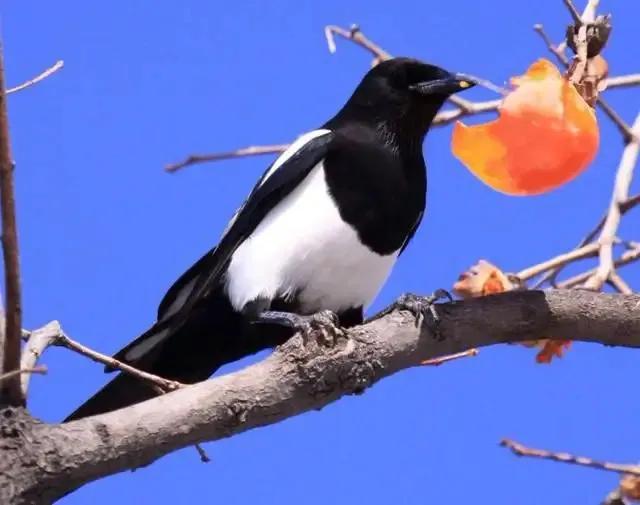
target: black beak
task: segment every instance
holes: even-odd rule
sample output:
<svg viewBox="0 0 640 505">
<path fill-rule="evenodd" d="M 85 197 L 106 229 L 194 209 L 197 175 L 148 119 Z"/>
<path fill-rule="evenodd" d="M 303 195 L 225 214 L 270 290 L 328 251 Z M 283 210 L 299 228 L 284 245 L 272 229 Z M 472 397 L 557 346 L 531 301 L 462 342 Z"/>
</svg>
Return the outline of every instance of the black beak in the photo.
<svg viewBox="0 0 640 505">
<path fill-rule="evenodd" d="M 431 95 L 435 94 L 444 95 L 450 95 L 472 87 L 476 85 L 476 81 L 472 78 L 464 74 L 451 74 L 448 77 L 441 79 L 423 82 L 410 86 L 410 89 L 414 90 L 424 95 Z"/>
</svg>

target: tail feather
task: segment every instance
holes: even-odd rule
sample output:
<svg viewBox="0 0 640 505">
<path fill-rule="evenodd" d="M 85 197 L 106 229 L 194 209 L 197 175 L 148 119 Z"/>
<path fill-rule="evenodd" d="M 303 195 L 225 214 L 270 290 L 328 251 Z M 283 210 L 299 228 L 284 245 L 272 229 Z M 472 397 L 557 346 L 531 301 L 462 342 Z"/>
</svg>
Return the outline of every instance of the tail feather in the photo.
<svg viewBox="0 0 640 505">
<path fill-rule="evenodd" d="M 194 311 L 184 325 L 163 335 L 163 321 L 156 325 L 115 355 L 134 367 L 167 379 L 189 384 L 205 380 L 223 365 L 283 343 L 292 334 L 289 329 L 275 326 L 252 329 L 252 325 L 248 325 L 241 314 L 233 310 L 226 296 L 218 296 Z M 119 409 L 155 397 L 158 393 L 146 382 L 122 372 L 66 418 L 66 422 Z"/>
<path fill-rule="evenodd" d="M 68 416 L 63 422 L 67 422 L 112 411 L 153 398 L 158 394 L 151 385 L 134 377 L 122 373 L 107 384 L 99 391 Z"/>
</svg>

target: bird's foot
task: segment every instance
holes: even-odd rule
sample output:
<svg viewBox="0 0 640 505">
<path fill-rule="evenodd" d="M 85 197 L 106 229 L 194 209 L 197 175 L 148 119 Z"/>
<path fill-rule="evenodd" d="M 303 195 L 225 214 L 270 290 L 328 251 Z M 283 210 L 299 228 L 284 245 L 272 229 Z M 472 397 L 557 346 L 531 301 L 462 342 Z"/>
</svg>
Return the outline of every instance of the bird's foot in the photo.
<svg viewBox="0 0 640 505">
<path fill-rule="evenodd" d="M 444 340 L 440 330 L 440 324 L 441 320 L 436 309 L 436 302 L 443 300 L 453 301 L 450 293 L 443 289 L 437 289 L 432 295 L 425 297 L 418 296 L 410 293 L 404 294 L 391 306 L 391 310 L 405 310 L 410 312 L 415 318 L 416 327 L 420 327 L 426 321 L 431 332 L 438 341 Z"/>
<path fill-rule="evenodd" d="M 304 344 L 307 344 L 312 334 L 316 334 L 320 337 L 318 341 L 327 346 L 333 347 L 336 343 L 339 337 L 343 336 L 344 332 L 340 326 L 337 315 L 333 311 L 325 310 L 309 315 L 301 315 L 289 312 L 273 311 L 265 311 L 260 314 L 256 322 L 283 326 L 301 334 Z"/>
</svg>

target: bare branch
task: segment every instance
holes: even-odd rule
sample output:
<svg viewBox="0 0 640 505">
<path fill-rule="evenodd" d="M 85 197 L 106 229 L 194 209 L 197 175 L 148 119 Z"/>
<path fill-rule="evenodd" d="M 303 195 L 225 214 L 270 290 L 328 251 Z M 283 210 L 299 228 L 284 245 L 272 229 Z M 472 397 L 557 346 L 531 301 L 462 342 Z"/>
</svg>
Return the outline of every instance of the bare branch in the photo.
<svg viewBox="0 0 640 505">
<path fill-rule="evenodd" d="M 600 96 L 598 98 L 597 105 L 614 124 L 622 136 L 625 144 L 636 141 L 637 142 L 639 137 L 617 112 Z"/>
<path fill-rule="evenodd" d="M 608 281 L 619 293 L 626 294 L 631 294 L 634 292 L 631 288 L 623 278 L 614 270 L 610 275 Z"/>
<path fill-rule="evenodd" d="M 542 24 L 534 24 L 534 30 L 540 35 L 548 50 L 554 55 L 561 65 L 568 67 L 570 63 L 569 59 L 564 52 L 564 45 L 562 49 L 552 42 L 552 41 L 545 31 Z"/>
<path fill-rule="evenodd" d="M 127 374 L 149 383 L 157 389 L 159 393 L 165 393 L 186 386 L 178 382 L 162 378 L 158 376 L 135 368 L 113 358 L 93 350 L 69 338 L 65 333 L 61 331 L 56 337 L 54 343 L 57 346 L 62 346 L 97 362 L 119 370 Z"/>
<path fill-rule="evenodd" d="M 569 264 L 578 260 L 598 255 L 599 247 L 598 243 L 591 243 L 557 256 L 548 260 L 527 268 L 515 274 L 520 280 L 525 281 L 551 269 Z"/>
<path fill-rule="evenodd" d="M 474 348 L 468 350 L 453 354 L 435 358 L 428 359 L 421 362 L 420 364 L 424 366 L 439 366 L 445 363 L 455 360 L 468 357 L 474 357 L 479 354 L 479 350 Z"/>
<path fill-rule="evenodd" d="M 200 444 L 194 444 L 194 447 L 198 453 L 198 454 L 200 458 L 201 462 L 206 463 L 210 462 L 212 460 L 210 458 L 204 449 Z"/>
<path fill-rule="evenodd" d="M 613 193 L 608 214 L 598 240 L 599 248 L 600 264 L 595 274 L 589 278 L 585 284 L 585 288 L 599 290 L 615 270 L 613 255 L 613 242 L 617 233 L 622 214 L 621 205 L 629 199 L 629 190 L 640 151 L 640 112 L 633 125 L 633 131 L 636 138 L 625 147 L 616 175 Z"/>
<path fill-rule="evenodd" d="M 582 18 L 580 13 L 576 8 L 572 1 L 573 0 L 563 0 L 575 24 L 582 24 Z"/>
<path fill-rule="evenodd" d="M 569 289 L 582 284 L 597 273 L 597 268 L 581 273 L 563 281 L 557 283 L 557 288 L 562 289 Z M 627 251 L 621 255 L 619 259 L 614 262 L 615 269 L 640 261 L 640 248 L 636 248 Z"/>
<path fill-rule="evenodd" d="M 371 53 L 374 57 L 372 64 L 374 67 L 378 63 L 392 58 L 392 55 L 370 40 L 363 34 L 358 25 L 352 25 L 349 30 L 343 28 L 335 25 L 329 25 L 325 27 L 325 37 L 326 35 L 329 50 L 332 54 L 336 52 L 335 35 L 338 35 L 348 40 L 353 42 Z M 465 99 L 455 95 L 451 95 L 447 100 L 459 107 L 465 113 L 470 114 L 475 104 Z M 477 78 L 478 84 L 503 95 L 505 90 L 485 79 Z"/>
<path fill-rule="evenodd" d="M 555 287 L 558 287 L 555 280 L 557 276 L 568 263 L 564 263 L 548 270 L 546 274 L 539 279 L 532 287 L 534 290 L 538 288 L 548 281 Z M 580 249 L 593 240 L 601 230 L 607 218 L 608 213 L 605 214 L 595 227 L 588 233 L 578 245 L 576 249 Z M 620 204 L 620 212 L 623 217 L 627 212 L 640 204 L 640 193 L 629 198 L 624 202 Z"/>
<path fill-rule="evenodd" d="M 363 34 L 358 25 L 352 25 L 348 30 L 335 25 L 329 25 L 325 27 L 325 34 L 327 41 L 329 50 L 332 54 L 336 52 L 335 35 L 340 36 L 355 43 L 371 53 L 374 57 L 373 65 L 392 58 L 392 55 L 370 40 Z"/>
<path fill-rule="evenodd" d="M 442 111 L 437 114 L 432 124 L 438 126 L 449 124 L 462 117 L 484 113 L 497 111 L 502 101 L 501 99 L 500 99 L 481 102 L 468 102 L 464 105 L 464 109 L 460 108 Z"/>
<path fill-rule="evenodd" d="M 32 369 L 36 366 L 37 362 L 46 348 L 54 343 L 61 331 L 58 321 L 52 321 L 43 327 L 29 333 L 27 342 L 22 352 L 20 369 Z M 29 374 L 22 375 L 21 384 L 23 398 L 27 398 L 30 376 Z"/>
<path fill-rule="evenodd" d="M 0 382 L 22 375 L 30 375 L 34 373 L 42 374 L 46 374 L 47 370 L 46 366 L 42 365 L 38 365 L 38 366 L 30 368 L 23 368 L 1 374 L 0 377 Z"/>
<path fill-rule="evenodd" d="M 290 144 L 275 144 L 273 145 L 251 146 L 223 152 L 200 155 L 190 155 L 185 160 L 165 166 L 166 172 L 174 172 L 191 165 L 199 163 L 212 162 L 243 157 L 270 154 L 277 154 L 283 152 Z M 436 126 L 442 126 L 453 122 L 461 117 L 496 111 L 501 103 L 501 99 L 482 102 L 466 102 L 465 109 L 457 108 L 443 111 L 437 114 L 432 124 Z"/>
<path fill-rule="evenodd" d="M 607 90 L 608 89 L 619 87 L 634 87 L 640 85 L 640 74 L 629 74 L 631 75 L 616 76 L 607 78 L 605 81 Z"/>
<path fill-rule="evenodd" d="M 165 166 L 165 171 L 172 173 L 190 165 L 207 162 L 217 161 L 235 158 L 269 154 L 279 154 L 286 150 L 289 144 L 276 144 L 272 145 L 251 146 L 229 151 L 217 153 L 200 155 L 191 155 L 184 160 L 179 162 L 170 164 Z"/>
<path fill-rule="evenodd" d="M 640 476 L 640 465 L 624 464 L 614 463 L 603 461 L 599 461 L 584 457 L 575 456 L 568 453 L 561 453 L 540 449 L 530 448 L 509 439 L 505 439 L 501 441 L 500 445 L 509 449 L 516 455 L 550 460 L 552 461 L 584 466 L 607 471 L 632 475 L 636 476 Z"/>
<path fill-rule="evenodd" d="M 9 128 L 4 77 L 4 64 L 2 50 L 0 45 L 0 203 L 2 222 L 2 241 L 4 261 L 6 297 L 6 327 L 4 337 L 4 342 L 0 342 L 0 373 L 7 373 L 20 368 L 21 323 L 22 319 L 20 277 L 13 170 L 9 132 Z M 2 382 L 0 393 L 0 403 L 5 402 L 14 405 L 21 405 L 24 401 L 21 392 L 19 375 L 14 375 Z"/>
<path fill-rule="evenodd" d="M 64 63 L 62 60 L 58 60 L 50 67 L 45 70 L 35 77 L 21 84 L 6 90 L 6 94 L 9 94 L 20 91 L 33 85 L 45 79 L 57 71 L 64 67 Z"/>
</svg>

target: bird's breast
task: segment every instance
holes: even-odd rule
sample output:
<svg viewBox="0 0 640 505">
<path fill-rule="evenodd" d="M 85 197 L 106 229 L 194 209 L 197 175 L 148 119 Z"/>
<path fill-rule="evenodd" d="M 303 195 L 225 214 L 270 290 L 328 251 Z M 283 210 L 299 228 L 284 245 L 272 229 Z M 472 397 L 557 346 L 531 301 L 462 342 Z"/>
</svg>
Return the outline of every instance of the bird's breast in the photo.
<svg viewBox="0 0 640 505">
<path fill-rule="evenodd" d="M 309 313 L 326 309 L 338 312 L 354 307 L 365 306 L 371 302 L 388 276 L 397 257 L 397 250 L 387 254 L 378 254 L 362 243 L 355 228 L 343 220 L 327 185 L 323 163 L 319 163 L 295 190 L 282 200 L 266 217 L 234 253 L 227 271 L 226 288 L 234 308 L 240 310 L 249 302 L 259 298 L 273 299 L 284 296 L 293 299 L 301 311 Z"/>
</svg>

